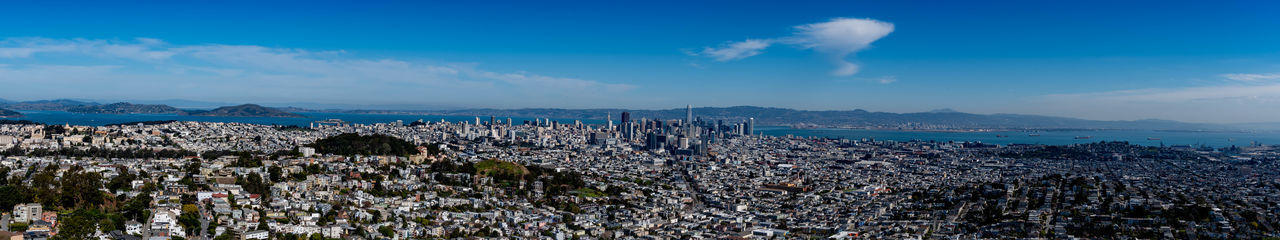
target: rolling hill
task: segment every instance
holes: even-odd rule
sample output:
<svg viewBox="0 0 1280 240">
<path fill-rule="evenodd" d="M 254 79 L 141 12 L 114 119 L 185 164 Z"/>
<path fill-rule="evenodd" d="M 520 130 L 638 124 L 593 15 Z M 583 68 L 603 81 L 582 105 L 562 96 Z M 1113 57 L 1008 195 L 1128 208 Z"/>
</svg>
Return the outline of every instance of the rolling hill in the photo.
<svg viewBox="0 0 1280 240">
<path fill-rule="evenodd" d="M 242 105 L 221 107 L 211 110 L 188 110 L 187 114 L 195 116 L 209 116 L 232 117 L 287 117 L 304 118 L 305 116 L 276 109 L 253 104 L 244 104 Z"/>
</svg>

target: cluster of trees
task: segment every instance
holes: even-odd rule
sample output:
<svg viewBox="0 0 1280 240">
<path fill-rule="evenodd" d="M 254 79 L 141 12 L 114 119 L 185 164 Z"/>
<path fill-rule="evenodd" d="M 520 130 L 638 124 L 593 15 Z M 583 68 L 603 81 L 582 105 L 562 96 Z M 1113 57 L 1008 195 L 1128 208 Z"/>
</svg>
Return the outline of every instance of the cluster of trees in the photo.
<svg viewBox="0 0 1280 240">
<path fill-rule="evenodd" d="M 543 189 L 548 195 L 568 195 L 570 192 L 586 186 L 581 174 L 571 171 L 562 171 L 558 172 L 551 169 L 547 169 L 534 165 L 525 166 L 529 173 L 525 178 L 529 182 L 542 178 L 544 182 Z"/>
<path fill-rule="evenodd" d="M 480 162 L 474 165 L 475 170 L 474 174 L 479 175 L 483 175 L 491 177 L 498 181 L 510 182 L 515 181 L 519 181 L 523 176 L 528 174 L 528 171 L 521 165 L 510 162 L 502 161 L 494 159 L 488 159 Z"/>
<path fill-rule="evenodd" d="M 99 173 L 85 171 L 78 166 L 74 166 L 66 171 L 59 180 L 56 175 L 58 170 L 57 165 L 50 165 L 38 171 L 34 166 L 23 176 L 8 176 L 12 169 L 0 168 L 0 175 L 6 178 L 5 184 L 0 186 L 0 210 L 11 211 L 14 205 L 22 203 L 37 202 L 47 207 L 58 207 L 66 209 L 87 208 L 96 208 L 103 204 L 112 195 L 103 193 L 99 189 L 103 187 L 102 182 L 102 177 Z M 29 179 L 29 184 L 24 184 L 24 180 Z"/>
<path fill-rule="evenodd" d="M 11 175 L 13 169 L 0 167 L 0 211 L 12 211 L 15 205 L 34 202 L 39 203 L 48 211 L 60 212 L 59 221 L 59 233 L 53 239 L 88 239 L 98 228 L 105 232 L 123 229 L 127 220 L 145 221 L 149 214 L 151 199 L 148 194 L 155 189 L 155 185 L 148 185 L 139 190 L 144 193 L 128 199 L 99 190 L 104 188 L 113 191 L 131 189 L 130 182 L 142 176 L 131 174 L 125 167 L 120 169 L 121 174 L 104 182 L 103 176 L 96 172 L 87 171 L 78 166 L 73 166 L 63 172 L 61 178 L 56 177 L 59 170 L 58 165 L 48 165 L 42 168 L 31 167 L 23 174 Z"/>
<path fill-rule="evenodd" d="M 236 183 L 244 188 L 244 190 L 250 193 L 257 194 L 264 196 L 269 195 L 270 191 L 270 184 L 266 183 L 262 177 L 262 176 L 255 172 L 249 174 L 245 177 L 237 177 Z"/>
<path fill-rule="evenodd" d="M 316 149 L 318 153 L 345 155 L 389 155 L 406 156 L 418 153 L 416 145 L 398 138 L 391 136 L 379 134 L 364 136 L 354 133 L 346 133 L 318 140 L 308 146 Z"/>
</svg>

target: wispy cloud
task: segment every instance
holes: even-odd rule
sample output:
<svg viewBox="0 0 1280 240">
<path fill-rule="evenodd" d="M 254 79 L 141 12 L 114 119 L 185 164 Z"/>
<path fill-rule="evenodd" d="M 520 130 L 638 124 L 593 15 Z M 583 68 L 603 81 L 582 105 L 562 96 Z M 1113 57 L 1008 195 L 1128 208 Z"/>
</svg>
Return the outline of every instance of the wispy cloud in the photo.
<svg viewBox="0 0 1280 240">
<path fill-rule="evenodd" d="M 698 55 L 709 57 L 722 62 L 742 59 L 761 54 L 763 50 L 776 43 L 791 45 L 806 49 L 811 49 L 826 56 L 831 63 L 837 67 L 831 74 L 838 76 L 848 76 L 856 74 L 859 70 L 859 66 L 847 59 L 853 54 L 869 47 L 874 42 L 886 36 L 894 31 L 894 24 L 870 19 L 836 18 L 829 21 L 795 26 L 791 35 L 783 37 L 767 39 L 750 39 L 739 42 L 728 42 L 719 47 L 705 47 Z"/>
<path fill-rule="evenodd" d="M 762 50 L 768 47 L 772 44 L 772 40 L 767 40 L 749 39 L 741 42 L 730 42 L 719 48 L 706 47 L 701 51 L 701 55 L 709 57 L 722 62 L 742 59 L 760 54 Z"/>
<path fill-rule="evenodd" d="M 0 94 L 31 94 L 30 90 L 51 89 L 39 85 L 46 83 L 76 84 L 83 95 L 113 93 L 127 96 L 83 96 L 104 98 L 161 95 L 156 97 L 222 96 L 221 100 L 228 98 L 253 98 L 270 101 L 333 100 L 376 98 L 388 102 L 458 101 L 494 105 L 523 99 L 530 104 L 560 104 L 585 103 L 636 89 L 635 85 L 541 75 L 523 72 L 495 72 L 478 69 L 472 64 L 444 64 L 388 58 L 362 58 L 343 51 L 316 51 L 247 45 L 222 45 L 218 44 L 176 45 L 156 39 L 141 38 L 129 41 L 111 40 L 17 38 L 0 40 L 0 82 L 8 86 Z M 457 99 L 488 99 L 484 101 L 463 101 Z"/>
<path fill-rule="evenodd" d="M 0 40 L 0 58 L 29 58 L 38 53 L 58 53 L 102 57 L 113 57 L 137 60 L 163 60 L 172 57 L 175 53 L 163 48 L 167 44 L 157 39 L 139 38 L 132 42 L 100 40 L 76 39 L 65 40 L 42 38 L 12 38 L 10 39 Z"/>
<path fill-rule="evenodd" d="M 1225 74 L 1221 75 L 1223 78 L 1236 81 L 1249 82 L 1269 81 L 1274 80 L 1280 80 L 1280 73 L 1263 74 L 1241 73 L 1234 73 L 1230 74 Z"/>
</svg>

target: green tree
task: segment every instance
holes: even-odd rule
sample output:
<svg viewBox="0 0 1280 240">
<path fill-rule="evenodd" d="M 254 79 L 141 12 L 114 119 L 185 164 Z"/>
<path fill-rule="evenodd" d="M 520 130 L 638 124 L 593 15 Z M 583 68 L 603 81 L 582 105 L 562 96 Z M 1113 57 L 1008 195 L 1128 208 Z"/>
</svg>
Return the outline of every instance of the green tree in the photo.
<svg viewBox="0 0 1280 240">
<path fill-rule="evenodd" d="M 101 175 L 99 173 L 82 171 L 79 167 L 73 167 L 69 172 L 65 174 L 60 185 L 61 198 L 62 206 L 68 208 L 95 208 L 104 202 L 104 195 L 100 190 L 102 187 Z"/>
<path fill-rule="evenodd" d="M 223 234 L 218 236 L 213 239 L 215 240 L 231 240 L 236 239 L 235 237 L 230 234 L 225 233 Z"/>
<path fill-rule="evenodd" d="M 30 201 L 30 197 L 25 190 L 19 189 L 21 187 L 17 187 L 9 185 L 2 185 L 0 188 L 0 211 L 7 212 L 12 211 L 14 206 L 18 204 L 25 203 Z"/>
<path fill-rule="evenodd" d="M 184 212 L 179 216 L 178 221 L 179 223 L 189 235 L 193 234 L 197 229 L 200 225 L 200 217 L 198 212 L 187 212 L 184 208 Z"/>
<path fill-rule="evenodd" d="M 389 225 L 384 225 L 382 226 L 381 226 L 377 229 L 380 234 L 384 237 L 394 237 L 394 230 L 389 227 Z"/>
<path fill-rule="evenodd" d="M 282 168 L 278 166 L 272 165 L 274 166 L 269 167 L 268 170 L 270 180 L 274 183 L 283 181 L 283 175 Z"/>
<path fill-rule="evenodd" d="M 119 167 L 118 171 L 120 175 L 116 177 L 111 179 L 108 183 L 106 187 L 110 190 L 114 192 L 120 190 L 130 190 L 132 181 L 136 180 L 137 176 L 129 172 L 127 168 L 123 167 Z"/>
<path fill-rule="evenodd" d="M 264 181 L 264 180 L 257 172 L 251 173 L 245 178 L 241 181 L 237 181 L 245 190 L 251 193 L 258 194 L 266 195 L 268 193 L 269 187 Z"/>
<path fill-rule="evenodd" d="M 78 209 L 71 213 L 64 215 L 59 219 L 58 232 L 52 239 L 58 240 L 67 239 L 88 239 L 96 231 L 97 219 L 101 217 L 101 214 L 94 210 Z"/>
<path fill-rule="evenodd" d="M 125 218 L 141 222 L 146 221 L 146 211 L 152 206 L 150 206 L 152 199 L 149 195 L 141 194 L 131 199 L 130 199 L 121 207 L 120 212 Z"/>
<path fill-rule="evenodd" d="M 236 199 L 234 194 L 232 193 L 228 193 L 228 195 L 227 200 L 231 208 L 238 208 L 238 204 L 236 203 Z"/>
</svg>

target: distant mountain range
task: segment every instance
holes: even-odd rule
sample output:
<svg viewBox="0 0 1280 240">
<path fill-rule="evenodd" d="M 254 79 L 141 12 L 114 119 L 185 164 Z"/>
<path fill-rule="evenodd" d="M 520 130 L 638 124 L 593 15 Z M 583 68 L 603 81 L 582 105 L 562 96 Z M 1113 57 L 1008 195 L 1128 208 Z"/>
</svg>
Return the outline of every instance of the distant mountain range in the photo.
<svg viewBox="0 0 1280 240">
<path fill-rule="evenodd" d="M 185 110 L 162 104 L 136 104 L 124 102 L 105 104 L 65 99 L 48 100 L 0 103 L 0 107 L 16 110 L 37 111 L 61 111 L 91 114 L 169 114 L 203 116 L 238 117 L 306 117 L 299 114 L 283 111 L 276 109 L 253 104 L 221 107 L 210 110 Z"/>
<path fill-rule="evenodd" d="M 65 99 L 57 99 L 55 100 L 41 100 L 35 101 L 15 102 L 5 103 L 3 107 L 8 109 L 17 110 L 40 111 L 66 111 L 71 108 L 87 106 L 94 106 L 100 104 L 93 102 L 87 102 Z"/>
<path fill-rule="evenodd" d="M 754 117 L 757 126 L 788 126 L 805 128 L 818 127 L 896 129 L 997 129 L 1020 130 L 1115 129 L 1146 130 L 1199 131 L 1280 130 L 1280 123 L 1219 124 L 1191 123 L 1153 119 L 1129 121 L 1107 121 L 1033 115 L 1009 114 L 977 114 L 958 112 L 948 108 L 926 112 L 908 113 L 873 112 L 864 110 L 814 111 L 766 107 L 739 106 L 735 107 L 702 107 L 693 109 L 695 116 L 710 121 L 723 120 L 727 123 L 738 123 Z M 522 109 L 461 109 L 439 110 L 374 110 L 314 109 L 291 107 L 272 108 L 251 104 L 223 107 L 210 110 L 180 109 L 163 104 L 137 104 L 124 102 L 107 104 L 85 101 L 59 99 L 51 100 L 16 102 L 0 100 L 0 107 L 15 110 L 60 111 L 109 114 L 172 114 L 206 116 L 247 117 L 305 117 L 296 113 L 316 112 L 331 113 L 428 115 L 455 116 L 484 116 L 603 120 L 610 115 L 614 121 L 620 121 L 620 112 L 630 112 L 632 118 L 638 120 L 642 118 L 668 120 L 685 119 L 684 108 L 659 110 L 530 108 Z M 202 102 L 181 100 L 185 103 L 207 104 Z"/>
<path fill-rule="evenodd" d="M 96 105 L 76 106 L 68 108 L 64 111 L 79 113 L 102 114 L 184 114 L 187 112 L 167 105 L 149 104 L 136 104 L 122 102 L 102 105 Z"/>
</svg>

